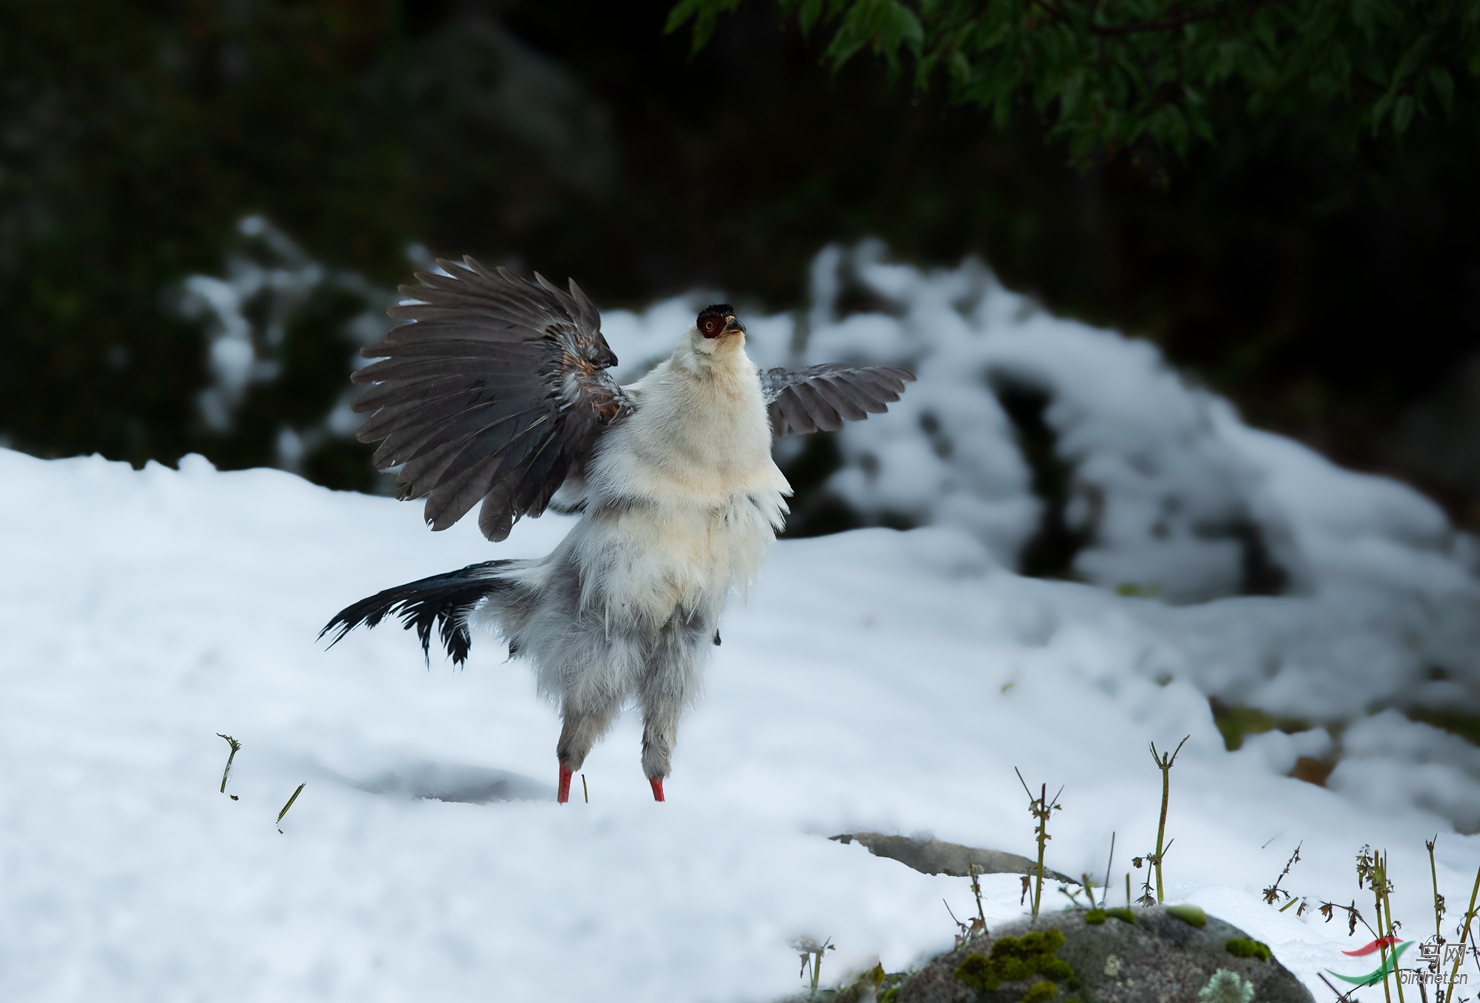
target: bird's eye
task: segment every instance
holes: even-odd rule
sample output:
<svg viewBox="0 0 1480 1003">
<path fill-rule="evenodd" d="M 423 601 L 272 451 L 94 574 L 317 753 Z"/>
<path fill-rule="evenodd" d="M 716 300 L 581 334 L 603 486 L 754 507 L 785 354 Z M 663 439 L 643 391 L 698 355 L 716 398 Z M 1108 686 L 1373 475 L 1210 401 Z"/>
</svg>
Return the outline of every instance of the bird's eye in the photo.
<svg viewBox="0 0 1480 1003">
<path fill-rule="evenodd" d="M 713 318 L 709 318 L 704 321 L 704 325 L 703 325 L 705 333 L 714 333 L 718 326 L 718 321 Z"/>
</svg>

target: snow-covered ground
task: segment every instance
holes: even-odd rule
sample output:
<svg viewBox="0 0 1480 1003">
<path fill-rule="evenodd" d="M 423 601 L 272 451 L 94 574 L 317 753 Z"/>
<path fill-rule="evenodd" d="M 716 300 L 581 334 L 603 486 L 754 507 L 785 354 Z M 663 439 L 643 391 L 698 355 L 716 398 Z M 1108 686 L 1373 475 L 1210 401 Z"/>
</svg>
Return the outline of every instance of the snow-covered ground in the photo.
<svg viewBox="0 0 1480 1003">
<path fill-rule="evenodd" d="M 1191 735 L 1172 773 L 1167 892 L 1250 930 L 1324 998 L 1320 969 L 1357 972 L 1343 922 L 1274 911 L 1259 898 L 1298 842 L 1303 856 L 1283 885 L 1300 896 L 1363 904 L 1351 864 L 1363 843 L 1388 849 L 1406 935 L 1431 931 L 1425 840 L 1438 833 L 1438 881 L 1456 915 L 1480 860 L 1480 823 L 1480 750 L 1403 714 L 1414 707 L 1475 710 L 1480 600 L 1472 546 L 1425 500 L 1397 484 L 1340 470 L 1293 443 L 1244 427 L 1226 404 L 1182 385 L 1145 346 L 1031 313 L 991 282 L 959 273 L 895 275 L 897 313 L 754 321 L 755 354 L 767 363 L 847 352 L 912 361 L 922 378 L 891 414 L 848 429 L 836 491 L 911 510 L 933 526 L 907 532 L 877 529 L 779 544 L 748 602 L 727 614 L 701 706 L 684 721 L 667 804 L 652 803 L 638 763 L 638 727 L 625 718 L 585 764 L 591 803 L 553 804 L 555 714 L 497 643 L 484 638 L 461 673 L 436 656 L 425 670 L 414 638 L 391 625 L 355 633 L 327 652 L 314 635 L 337 609 L 378 589 L 482 559 L 546 552 L 570 525 L 555 515 L 523 524 L 496 550 L 469 524 L 431 535 L 413 505 L 322 489 L 282 471 L 217 472 L 198 457 L 138 471 L 93 457 L 51 462 L 0 452 L 0 1000 L 765 1000 L 800 987 L 792 937 L 832 938 L 824 981 L 874 963 L 897 970 L 951 944 L 951 919 L 973 910 L 965 879 L 927 876 L 824 837 L 858 829 L 915 834 L 1030 854 L 1032 825 L 1016 775 L 1064 789 L 1047 863 L 1061 872 L 1101 874 L 1115 832 L 1114 905 L 1131 857 L 1153 848 L 1161 785 L 1149 753 Z M 1085 579 L 1146 584 L 1150 568 L 1183 605 L 1125 596 L 1095 585 L 1021 578 L 1008 565 L 1037 510 L 980 367 L 1011 364 L 1054 391 L 1048 418 L 1103 499 Z M 1198 518 L 1222 505 L 1257 526 L 1293 581 L 1287 595 L 1204 599 L 1229 559 Z M 1228 753 L 1210 715 L 1209 696 L 1340 726 L 1257 736 Z M 646 314 L 609 317 L 613 347 L 636 362 L 689 307 L 662 303 Z M 973 495 L 961 463 L 922 467 L 919 448 L 944 427 L 990 487 Z M 1017 877 L 987 878 L 989 921 L 1020 913 Z M 1154 385 L 1186 406 L 1166 430 L 1136 409 Z M 1325 789 L 1286 776 L 1299 755 L 1340 759 Z M 228 749 L 218 731 L 242 741 L 226 796 L 217 792 Z M 1167 515 L 1166 531 L 1149 533 L 1137 512 Z M 300 782 L 307 786 L 279 825 L 277 813 Z M 967 423 L 919 421 L 927 407 Z M 1148 457 L 1124 452 L 1144 428 Z"/>
</svg>

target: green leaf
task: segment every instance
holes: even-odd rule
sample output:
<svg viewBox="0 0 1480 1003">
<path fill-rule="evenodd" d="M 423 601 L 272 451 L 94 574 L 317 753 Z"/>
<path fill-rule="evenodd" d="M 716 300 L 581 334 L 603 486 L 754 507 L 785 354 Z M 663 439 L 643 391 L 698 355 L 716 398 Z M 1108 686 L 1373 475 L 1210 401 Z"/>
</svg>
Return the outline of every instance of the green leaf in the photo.
<svg viewBox="0 0 1480 1003">
<path fill-rule="evenodd" d="M 798 13 L 798 22 L 803 39 L 807 38 L 812 28 L 821 16 L 823 9 L 823 0 L 803 0 Z"/>
<path fill-rule="evenodd" d="M 691 56 L 697 54 L 711 40 L 721 15 L 733 11 L 738 8 L 742 0 L 680 0 L 671 11 L 665 24 L 664 33 L 669 35 L 691 19 L 694 21 Z"/>
<path fill-rule="evenodd" d="M 1414 111 L 1414 100 L 1412 96 L 1405 94 L 1397 99 L 1394 105 L 1392 117 L 1394 129 L 1398 134 L 1402 134 L 1411 122 Z"/>
<path fill-rule="evenodd" d="M 1429 81 L 1436 93 L 1446 113 L 1452 112 L 1454 92 L 1454 81 L 1448 70 L 1441 66 L 1430 71 Z"/>
<path fill-rule="evenodd" d="M 835 71 L 865 48 L 884 59 L 891 82 L 897 78 L 905 52 L 914 57 L 914 87 L 928 90 L 942 68 L 952 101 L 974 105 L 1003 129 L 1026 104 L 1044 118 L 1048 137 L 1069 147 L 1078 163 L 1100 162 L 1138 141 L 1185 157 L 1193 144 L 1212 143 L 1229 117 L 1295 119 L 1312 115 L 1334 117 L 1347 135 L 1369 128 L 1378 136 L 1390 122 L 1395 137 L 1438 105 L 1450 114 L 1472 95 L 1451 76 L 1471 69 L 1480 76 L 1480 0 L 1443 0 L 1435 5 L 1406 0 L 1280 0 L 1276 3 L 1226 0 L 996 0 L 776 0 L 783 17 L 795 16 L 804 36 L 825 33 L 823 58 Z M 691 23 L 696 51 L 710 40 L 720 17 L 738 7 L 742 0 L 675 0 L 666 31 Z"/>
<path fill-rule="evenodd" d="M 663 30 L 664 34 L 671 34 L 693 17 L 705 6 L 705 0 L 679 0 L 670 11 Z"/>
<path fill-rule="evenodd" d="M 959 50 L 952 51 L 949 62 L 949 68 L 953 81 L 958 86 L 964 86 L 971 78 L 971 64 L 967 57 Z M 1452 91 L 1452 81 L 1450 87 Z"/>
<path fill-rule="evenodd" d="M 1393 71 L 1392 76 L 1394 82 L 1401 81 L 1417 69 L 1427 54 L 1432 42 L 1432 36 L 1427 34 L 1418 38 L 1406 51 L 1397 64 Z"/>
<path fill-rule="evenodd" d="M 913 11 L 902 3 L 892 0 L 891 5 L 890 25 L 893 38 L 901 42 L 918 55 L 924 42 L 924 29 Z"/>
</svg>

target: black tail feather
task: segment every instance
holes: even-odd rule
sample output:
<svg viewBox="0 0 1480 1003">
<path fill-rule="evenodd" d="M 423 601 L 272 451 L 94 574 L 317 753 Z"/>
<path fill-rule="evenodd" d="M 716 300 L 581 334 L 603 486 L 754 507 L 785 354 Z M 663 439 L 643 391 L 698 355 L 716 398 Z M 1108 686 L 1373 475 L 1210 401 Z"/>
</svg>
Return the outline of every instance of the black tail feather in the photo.
<svg viewBox="0 0 1480 1003">
<path fill-rule="evenodd" d="M 497 576 L 497 568 L 517 563 L 509 560 L 496 560 L 473 565 L 456 571 L 434 576 L 388 589 L 355 603 L 336 614 L 318 635 L 319 639 L 337 629 L 330 643 L 330 648 L 357 626 L 374 627 L 389 615 L 398 615 L 406 629 L 415 628 L 428 663 L 433 626 L 437 626 L 440 639 L 454 663 L 460 666 L 466 661 L 472 640 L 466 624 L 466 615 L 485 597 L 504 590 L 517 587 L 517 583 Z"/>
</svg>

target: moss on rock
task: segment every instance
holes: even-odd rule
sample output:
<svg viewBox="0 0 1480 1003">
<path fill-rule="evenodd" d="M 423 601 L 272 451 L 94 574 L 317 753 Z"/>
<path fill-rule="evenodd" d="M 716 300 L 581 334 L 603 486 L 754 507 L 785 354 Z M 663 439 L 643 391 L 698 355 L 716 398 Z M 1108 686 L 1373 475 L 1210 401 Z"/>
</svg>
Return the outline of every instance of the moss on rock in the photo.
<svg viewBox="0 0 1480 1003">
<path fill-rule="evenodd" d="M 1247 938 L 1231 938 L 1225 943 L 1225 948 L 1229 954 L 1241 958 L 1256 958 L 1262 961 L 1268 961 L 1271 957 L 1271 951 L 1267 944 Z"/>
<path fill-rule="evenodd" d="M 1194 905 L 1185 904 L 1166 907 L 1166 913 L 1193 927 L 1201 929 L 1207 925 L 1207 916 L 1203 909 Z"/>
<path fill-rule="evenodd" d="M 1057 958 L 1056 953 L 1064 943 L 1064 935 L 1058 928 L 1042 931 L 1031 931 L 1019 937 L 1000 937 L 991 947 L 990 956 L 972 952 L 955 970 L 955 979 L 980 993 L 994 992 L 1004 981 L 1020 981 L 1040 974 L 1055 982 L 1072 978 L 1073 971 L 1069 964 Z M 1050 997 L 1035 997 L 1028 1003 L 1034 1003 Z M 1038 982 L 1029 992 L 1030 997 L 1037 986 L 1051 983 Z"/>
</svg>

